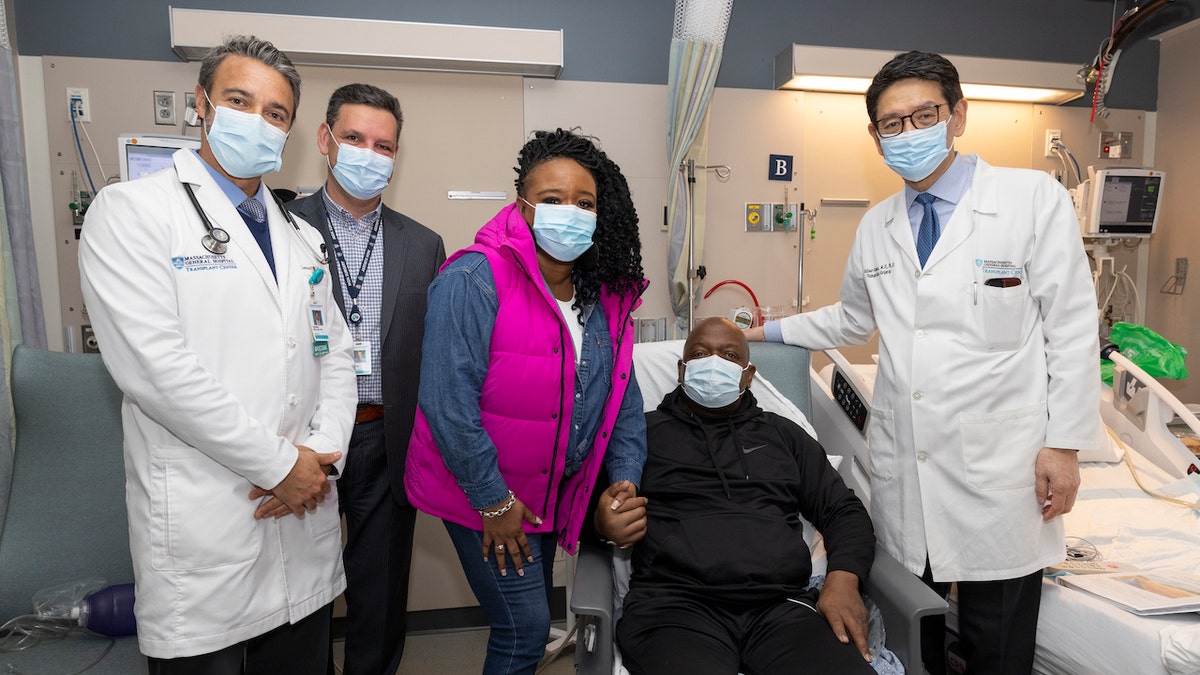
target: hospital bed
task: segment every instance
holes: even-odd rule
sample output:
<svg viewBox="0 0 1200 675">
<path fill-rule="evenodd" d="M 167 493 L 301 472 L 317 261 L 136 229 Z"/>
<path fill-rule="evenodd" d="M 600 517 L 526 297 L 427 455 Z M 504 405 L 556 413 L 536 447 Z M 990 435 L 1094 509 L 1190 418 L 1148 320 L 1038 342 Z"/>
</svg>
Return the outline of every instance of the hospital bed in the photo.
<svg viewBox="0 0 1200 675">
<path fill-rule="evenodd" d="M 1135 565 L 1140 571 L 1169 570 L 1200 574 L 1200 515 L 1196 510 L 1169 504 L 1144 493 L 1128 467 L 1132 463 L 1146 487 L 1195 503 L 1200 492 L 1200 463 L 1168 427 L 1172 420 L 1184 420 L 1194 434 L 1200 437 L 1200 421 L 1160 384 L 1118 353 L 1109 355 L 1116 363 L 1113 388 L 1104 388 L 1100 413 L 1107 429 L 1103 447 L 1080 454 L 1081 486 L 1073 511 L 1065 516 L 1066 534 L 1092 544 L 1104 560 Z M 1036 673 L 1114 675 L 1200 672 L 1200 613 L 1148 617 L 1135 615 L 1106 600 L 1076 589 L 1063 587 L 1048 577 L 1044 582 L 1035 656 Z M 848 483 L 869 501 L 869 453 L 862 433 L 869 414 L 876 364 L 849 364 L 837 351 L 826 352 L 833 362 L 813 378 L 813 423 L 827 447 L 850 448 L 841 470 Z"/>
<path fill-rule="evenodd" d="M 615 653 L 613 628 L 619 613 L 619 596 L 628 579 L 628 555 L 586 545 L 580 547 L 570 602 L 571 611 L 577 616 L 579 634 L 576 643 L 577 670 L 582 675 L 604 675 L 621 672 L 619 654 Z M 946 612 L 946 603 L 882 549 L 878 549 L 865 591 L 879 609 L 887 647 L 910 672 L 921 672 L 919 665 L 920 621 L 922 617 Z M 758 371 L 752 388 L 763 409 L 796 418 L 802 413 L 802 427 L 815 413 L 812 397 L 826 395 L 810 381 L 810 358 L 806 349 L 781 344 L 752 343 L 750 356 Z M 677 383 L 677 363 L 682 351 L 683 341 L 637 344 L 634 351 L 636 372 L 647 410 L 652 410 Z M 843 449 L 838 441 L 818 437 L 834 462 Z M 823 561 L 823 545 L 811 541 L 814 554 L 814 575 Z M 850 462 L 842 461 L 840 469 L 845 477 Z"/>
<path fill-rule="evenodd" d="M 1147 494 L 1138 483 L 1155 492 L 1195 503 L 1200 495 L 1200 460 L 1181 443 L 1172 427 L 1182 435 L 1200 436 L 1200 421 L 1164 387 L 1118 353 L 1109 356 L 1116 364 L 1113 385 L 1102 392 L 1101 413 L 1108 431 L 1103 448 L 1082 458 L 1081 486 L 1074 509 L 1065 516 L 1066 535 L 1086 540 L 1105 560 L 1133 565 L 1141 571 L 1172 571 L 1200 575 L 1200 511 L 1167 502 Z M 1048 578 L 1044 583 L 1034 668 L 1039 673 L 1183 674 L 1200 672 L 1200 614 L 1190 613 L 1159 616 L 1137 616 L 1104 599 L 1056 584 Z"/>
</svg>

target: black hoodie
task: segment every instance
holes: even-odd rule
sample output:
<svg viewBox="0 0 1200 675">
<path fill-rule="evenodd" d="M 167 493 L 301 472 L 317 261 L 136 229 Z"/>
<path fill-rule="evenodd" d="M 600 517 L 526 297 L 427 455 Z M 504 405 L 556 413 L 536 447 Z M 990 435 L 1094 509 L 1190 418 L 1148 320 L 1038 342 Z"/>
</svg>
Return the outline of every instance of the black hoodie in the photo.
<svg viewBox="0 0 1200 675">
<path fill-rule="evenodd" d="M 863 505 L 828 462 L 822 447 L 799 426 L 781 416 L 761 410 L 751 392 L 745 392 L 736 411 L 728 417 L 703 417 L 688 409 L 682 388 L 675 389 L 647 419 L 647 455 L 639 495 L 647 497 L 647 536 L 635 547 L 629 598 L 651 599 L 661 593 L 684 593 L 736 604 L 756 604 L 802 597 L 811 574 L 811 558 L 797 513 L 802 514 L 823 534 L 828 555 L 828 569 L 850 571 L 865 581 L 873 561 L 875 542 L 872 524 Z"/>
</svg>

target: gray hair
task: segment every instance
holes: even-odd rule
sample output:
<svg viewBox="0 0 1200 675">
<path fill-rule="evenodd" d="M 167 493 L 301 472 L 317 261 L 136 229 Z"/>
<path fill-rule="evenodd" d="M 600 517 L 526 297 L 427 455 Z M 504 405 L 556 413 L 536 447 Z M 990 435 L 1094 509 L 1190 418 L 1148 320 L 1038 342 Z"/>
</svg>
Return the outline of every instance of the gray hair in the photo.
<svg viewBox="0 0 1200 675">
<path fill-rule="evenodd" d="M 397 139 L 403 123 L 403 117 L 400 105 L 396 97 L 381 88 L 369 84 L 355 83 L 342 86 L 333 93 L 328 104 L 326 114 L 326 121 L 331 130 L 338 118 L 342 106 L 346 104 L 359 104 L 386 111 L 392 114 L 397 122 Z"/>
<path fill-rule="evenodd" d="M 300 96 L 301 76 L 289 58 L 269 41 L 252 36 L 237 35 L 229 38 L 223 43 L 211 49 L 202 61 L 199 74 L 199 83 L 203 89 L 211 95 L 211 88 L 216 70 L 227 56 L 236 55 L 251 58 L 273 69 L 285 78 L 292 89 L 294 106 L 293 115 L 298 107 Z M 205 110 L 210 109 L 207 102 Z"/>
</svg>

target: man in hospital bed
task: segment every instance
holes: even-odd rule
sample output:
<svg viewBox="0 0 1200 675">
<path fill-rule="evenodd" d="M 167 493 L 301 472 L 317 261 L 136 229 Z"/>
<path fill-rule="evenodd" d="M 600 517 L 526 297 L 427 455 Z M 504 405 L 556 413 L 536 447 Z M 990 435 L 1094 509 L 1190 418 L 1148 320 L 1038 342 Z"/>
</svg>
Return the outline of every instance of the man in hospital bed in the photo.
<svg viewBox="0 0 1200 675">
<path fill-rule="evenodd" d="M 859 589 L 873 562 L 875 541 L 870 519 L 858 498 L 846 487 L 817 442 L 793 422 L 760 409 L 748 387 L 756 369 L 749 362 L 749 347 L 740 329 L 724 319 L 708 319 L 690 333 L 680 363 L 680 387 L 667 395 L 657 411 L 647 414 L 647 456 L 640 496 L 647 498 L 645 536 L 634 549 L 632 578 L 616 633 L 628 669 L 633 675 L 667 673 L 731 673 L 870 672 L 866 613 Z M 812 562 L 797 513 L 809 520 L 824 534 L 829 570 L 822 590 L 807 590 Z M 626 511 L 601 502 L 598 518 L 611 517 L 605 511 Z"/>
</svg>

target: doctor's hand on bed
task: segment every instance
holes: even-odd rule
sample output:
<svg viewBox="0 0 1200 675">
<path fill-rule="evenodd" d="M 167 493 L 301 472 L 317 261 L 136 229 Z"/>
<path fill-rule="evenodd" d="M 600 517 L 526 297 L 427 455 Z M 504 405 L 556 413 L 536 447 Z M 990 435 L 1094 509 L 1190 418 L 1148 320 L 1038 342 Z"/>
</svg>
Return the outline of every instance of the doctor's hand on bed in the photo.
<svg viewBox="0 0 1200 675">
<path fill-rule="evenodd" d="M 833 570 L 828 572 L 817 603 L 817 609 L 826 619 L 838 640 L 845 644 L 853 642 L 866 661 L 871 662 L 872 658 L 868 645 L 868 614 L 860 593 L 858 576 L 854 573 L 842 570 Z"/>
<path fill-rule="evenodd" d="M 631 482 L 627 480 L 612 484 L 600 497 L 594 520 L 594 525 L 597 532 L 601 537 L 612 542 L 622 549 L 630 547 L 645 536 L 647 523 L 646 510 L 647 498 L 637 496 L 637 487 Z"/>
<path fill-rule="evenodd" d="M 306 446 L 296 446 L 298 454 L 296 463 L 283 481 L 269 490 L 255 485 L 247 497 L 252 501 L 271 495 L 270 499 L 259 505 L 254 514 L 255 519 L 278 518 L 291 514 L 302 517 L 305 511 L 315 510 L 332 488 L 327 478 L 333 466 L 342 456 L 342 452 L 318 453 Z"/>
<path fill-rule="evenodd" d="M 1035 486 L 1036 498 L 1041 505 L 1043 521 L 1047 522 L 1072 510 L 1080 483 L 1078 463 L 1078 454 L 1077 450 L 1045 447 L 1039 451 L 1035 467 Z"/>
</svg>

